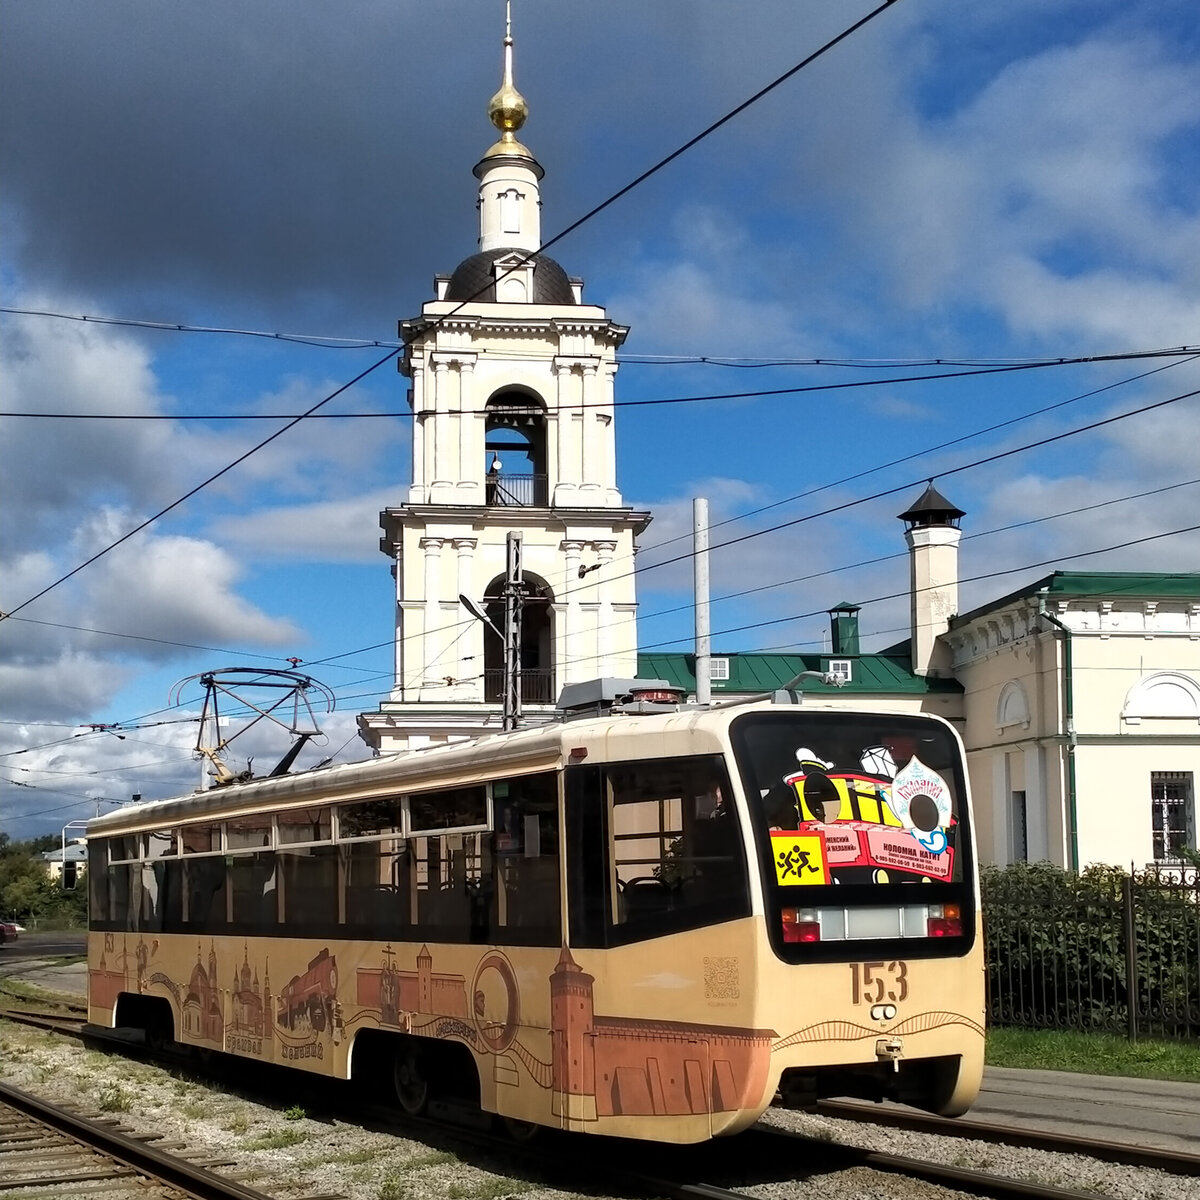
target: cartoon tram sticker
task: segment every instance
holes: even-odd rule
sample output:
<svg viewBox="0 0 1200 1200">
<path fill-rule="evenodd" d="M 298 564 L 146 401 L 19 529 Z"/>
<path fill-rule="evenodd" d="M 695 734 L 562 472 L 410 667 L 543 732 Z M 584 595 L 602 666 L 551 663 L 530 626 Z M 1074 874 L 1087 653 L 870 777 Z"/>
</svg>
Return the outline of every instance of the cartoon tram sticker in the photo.
<svg viewBox="0 0 1200 1200">
<path fill-rule="evenodd" d="M 796 752 L 801 770 L 785 776 L 784 783 L 795 793 L 796 829 L 772 830 L 772 851 L 777 881 L 782 885 L 815 884 L 868 878 L 884 883 L 896 873 L 936 880 L 952 879 L 954 858 L 948 832 L 954 824 L 950 789 L 941 777 L 914 756 L 897 772 L 890 752 L 880 746 L 863 752 L 862 771 L 839 771 L 807 747 Z"/>
</svg>

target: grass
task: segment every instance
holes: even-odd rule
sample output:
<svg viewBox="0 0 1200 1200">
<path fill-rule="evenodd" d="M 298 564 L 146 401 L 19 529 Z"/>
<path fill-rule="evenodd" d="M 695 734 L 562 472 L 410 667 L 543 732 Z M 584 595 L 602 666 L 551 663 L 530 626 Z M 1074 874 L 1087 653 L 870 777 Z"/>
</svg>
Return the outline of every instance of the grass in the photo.
<svg viewBox="0 0 1200 1200">
<path fill-rule="evenodd" d="M 131 1095 L 119 1085 L 114 1084 L 102 1088 L 98 1093 L 97 1106 L 101 1112 L 127 1112 L 131 1110 L 133 1101 Z"/>
<path fill-rule="evenodd" d="M 1147 1039 L 1134 1042 L 1114 1035 L 1063 1031 L 1038 1031 L 992 1028 L 988 1030 L 986 1060 L 992 1066 L 1068 1071 L 1089 1074 L 1172 1080 L 1200 1083 L 1200 1044 Z"/>
<path fill-rule="evenodd" d="M 288 1128 L 273 1131 L 251 1139 L 243 1143 L 243 1149 L 248 1150 L 279 1149 L 307 1140 L 309 1134 L 295 1128 Z"/>
</svg>

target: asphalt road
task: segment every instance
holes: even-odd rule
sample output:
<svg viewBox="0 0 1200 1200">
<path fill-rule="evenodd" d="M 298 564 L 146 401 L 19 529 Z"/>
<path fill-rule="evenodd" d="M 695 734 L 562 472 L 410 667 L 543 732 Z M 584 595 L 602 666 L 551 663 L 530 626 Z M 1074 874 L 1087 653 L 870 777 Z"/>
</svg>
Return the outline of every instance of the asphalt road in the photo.
<svg viewBox="0 0 1200 1200">
<path fill-rule="evenodd" d="M 79 930 L 39 932 L 29 929 L 14 942 L 7 942 L 0 946 L 0 964 L 23 959 L 84 955 L 86 951 L 86 931 Z"/>
</svg>

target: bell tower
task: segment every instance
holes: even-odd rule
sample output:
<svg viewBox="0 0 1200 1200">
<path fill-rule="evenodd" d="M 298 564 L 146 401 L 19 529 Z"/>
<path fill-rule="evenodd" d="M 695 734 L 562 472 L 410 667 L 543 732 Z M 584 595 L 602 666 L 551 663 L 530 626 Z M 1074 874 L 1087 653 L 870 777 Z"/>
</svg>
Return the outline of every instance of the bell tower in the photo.
<svg viewBox="0 0 1200 1200">
<path fill-rule="evenodd" d="M 507 22 L 501 86 L 487 107 L 499 136 L 473 170 L 478 181 L 479 249 L 435 282 L 435 298 L 423 304 L 420 316 L 399 323 L 404 349 L 398 368 L 410 381 L 407 398 L 413 413 L 411 482 L 405 503 L 381 513 L 381 550 L 393 558 L 396 587 L 395 683 L 388 701 L 358 718 L 361 736 L 381 753 L 498 731 L 505 672 L 503 638 L 468 612 L 458 598 L 466 595 L 502 630 L 508 533 L 520 534 L 524 585 L 520 654 L 522 708 L 527 720 L 549 719 L 562 686 L 599 676 L 636 676 L 634 543 L 651 518 L 624 505 L 617 486 L 613 408 L 616 355 L 629 330 L 609 320 L 604 308 L 583 302 L 583 285 L 540 249 L 541 165 L 517 138 L 529 109 L 513 81 L 513 39 Z"/>
</svg>

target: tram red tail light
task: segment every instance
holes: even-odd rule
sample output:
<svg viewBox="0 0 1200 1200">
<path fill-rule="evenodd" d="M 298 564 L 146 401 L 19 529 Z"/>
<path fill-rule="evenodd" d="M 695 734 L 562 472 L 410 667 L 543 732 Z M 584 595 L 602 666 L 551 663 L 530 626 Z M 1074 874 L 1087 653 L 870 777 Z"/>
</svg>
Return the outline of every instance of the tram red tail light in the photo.
<svg viewBox="0 0 1200 1200">
<path fill-rule="evenodd" d="M 961 936 L 963 932 L 960 906 L 956 904 L 947 904 L 943 905 L 930 905 L 927 911 L 927 933 L 929 937 L 946 937 Z"/>
<path fill-rule="evenodd" d="M 783 937 L 784 943 L 811 943 L 820 941 L 821 934 L 818 916 L 815 910 L 804 909 L 784 908 L 781 913 Z"/>
</svg>

